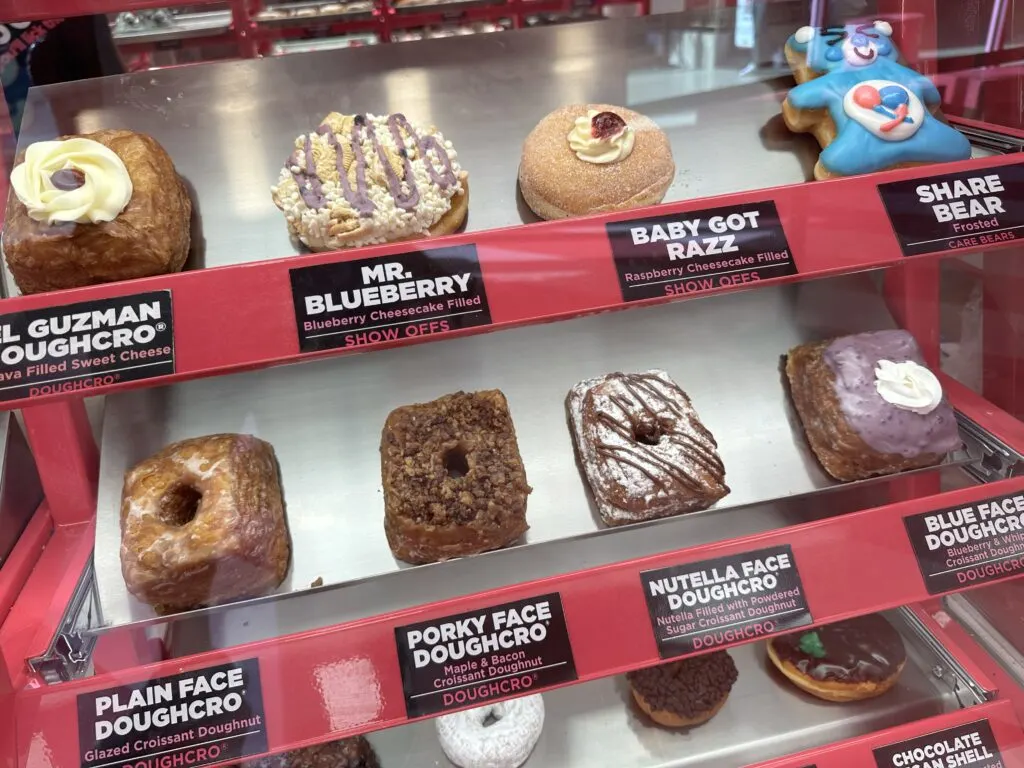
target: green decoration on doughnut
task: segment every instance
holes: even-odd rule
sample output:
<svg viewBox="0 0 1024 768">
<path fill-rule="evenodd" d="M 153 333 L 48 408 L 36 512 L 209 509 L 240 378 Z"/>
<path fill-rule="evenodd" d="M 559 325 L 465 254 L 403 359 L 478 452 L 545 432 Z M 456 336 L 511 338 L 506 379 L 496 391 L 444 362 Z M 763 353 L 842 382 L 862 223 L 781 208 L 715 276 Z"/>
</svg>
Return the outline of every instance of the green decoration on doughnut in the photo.
<svg viewBox="0 0 1024 768">
<path fill-rule="evenodd" d="M 817 632 L 813 631 L 802 635 L 799 641 L 799 647 L 801 651 L 815 658 L 823 658 L 827 655 L 825 649 Z"/>
</svg>

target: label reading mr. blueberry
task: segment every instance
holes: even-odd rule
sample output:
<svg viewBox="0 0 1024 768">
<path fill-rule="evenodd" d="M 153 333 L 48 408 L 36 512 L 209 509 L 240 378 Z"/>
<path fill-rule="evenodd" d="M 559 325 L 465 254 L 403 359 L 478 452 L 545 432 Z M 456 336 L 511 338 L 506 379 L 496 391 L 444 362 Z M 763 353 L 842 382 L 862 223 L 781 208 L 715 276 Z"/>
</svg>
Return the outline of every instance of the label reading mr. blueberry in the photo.
<svg viewBox="0 0 1024 768">
<path fill-rule="evenodd" d="M 258 660 L 249 659 L 200 670 L 80 695 L 77 700 L 81 768 L 120 768 L 127 765 L 160 768 L 175 766 L 190 768 L 227 760 L 234 760 L 265 752 L 268 748 Z"/>
<path fill-rule="evenodd" d="M 1022 239 L 1024 232 L 1024 163 L 985 170 L 941 175 L 879 185 L 879 192 L 905 256 L 910 256 L 985 246 Z"/>
<path fill-rule="evenodd" d="M 1024 492 L 984 500 L 973 504 L 904 517 L 904 523 L 929 594 L 938 594 L 1000 579 L 1024 572 Z"/>
<path fill-rule="evenodd" d="M 750 552 L 660 569 L 642 572 L 641 580 L 660 656 L 665 659 L 786 631 L 809 624 L 812 620 L 793 553 L 788 544 Z"/>
<path fill-rule="evenodd" d="M 795 274 L 797 270 L 775 206 L 771 200 L 757 203 L 608 223 L 606 227 L 624 301 L 688 294 Z"/>
<path fill-rule="evenodd" d="M 292 269 L 290 273 L 300 348 L 302 352 L 351 347 L 413 338 L 491 323 L 490 310 L 475 246 L 470 244 Z"/>
<path fill-rule="evenodd" d="M 490 701 L 528 692 L 537 692 L 549 686 L 578 679 L 559 594 L 544 595 L 395 629 L 397 646 L 408 716 L 417 717 L 468 706 L 482 706 Z"/>
<path fill-rule="evenodd" d="M 998 746 L 988 720 L 983 720 L 958 726 L 872 750 L 877 768 L 1002 768 L 1003 763 Z"/>
<path fill-rule="evenodd" d="M 0 315 L 0 401 L 53 394 L 84 391 L 97 387 L 173 374 L 175 369 L 171 293 L 165 290 Z"/>
</svg>

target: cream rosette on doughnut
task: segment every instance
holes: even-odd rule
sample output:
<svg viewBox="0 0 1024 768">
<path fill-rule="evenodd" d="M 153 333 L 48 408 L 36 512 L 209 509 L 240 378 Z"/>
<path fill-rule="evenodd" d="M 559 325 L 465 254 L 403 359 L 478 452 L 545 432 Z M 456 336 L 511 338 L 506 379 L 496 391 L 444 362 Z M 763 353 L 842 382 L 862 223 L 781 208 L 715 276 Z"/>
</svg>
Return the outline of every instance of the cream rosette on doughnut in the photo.
<svg viewBox="0 0 1024 768">
<path fill-rule="evenodd" d="M 98 223 L 112 221 L 126 208 L 133 194 L 133 184 L 125 164 L 117 154 L 99 142 L 83 138 L 72 138 L 65 140 L 36 142 L 27 148 L 23 162 L 14 169 L 11 176 L 12 188 L 33 220 L 51 225 L 59 223 Z"/>
<path fill-rule="evenodd" d="M 542 732 L 545 712 L 542 695 L 536 694 L 439 717 L 435 721 L 441 747 L 451 761 L 461 768 L 517 768 L 527 761 Z"/>
</svg>

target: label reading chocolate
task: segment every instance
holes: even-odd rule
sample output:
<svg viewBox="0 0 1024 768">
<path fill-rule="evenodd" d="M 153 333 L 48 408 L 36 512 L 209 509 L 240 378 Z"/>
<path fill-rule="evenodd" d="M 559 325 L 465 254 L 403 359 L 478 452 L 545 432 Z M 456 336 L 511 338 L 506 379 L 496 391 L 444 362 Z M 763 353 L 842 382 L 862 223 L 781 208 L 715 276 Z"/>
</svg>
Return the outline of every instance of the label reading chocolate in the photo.
<svg viewBox="0 0 1024 768">
<path fill-rule="evenodd" d="M 78 721 L 81 768 L 107 768 L 143 765 L 158 768 L 181 766 L 186 768 L 242 758 L 266 752 L 268 745 L 258 660 L 249 659 L 77 696 Z"/>
<path fill-rule="evenodd" d="M 879 185 L 878 189 L 904 255 L 909 256 L 988 246 L 1018 240 L 1024 237 L 1024 165 L 1019 164 L 983 170 L 933 176 Z"/>
<path fill-rule="evenodd" d="M 97 387 L 173 374 L 175 370 L 171 292 L 163 290 L 0 315 L 0 401 L 47 395 L 86 391 Z"/>
<path fill-rule="evenodd" d="M 578 679 L 559 593 L 552 593 L 536 597 L 416 624 L 395 628 L 396 640 L 408 717 L 417 717 L 469 706 L 481 706 L 491 701 L 526 693 L 536 693 L 546 687 Z"/>
<path fill-rule="evenodd" d="M 470 244 L 292 269 L 290 274 L 300 351 L 308 352 L 396 341 L 491 324 L 491 315 L 475 246 Z"/>
<path fill-rule="evenodd" d="M 1004 765 L 995 738 L 988 720 L 984 719 L 976 722 L 953 727 L 872 750 L 877 768 L 1000 768 Z"/>
<path fill-rule="evenodd" d="M 606 227 L 624 301 L 683 295 L 727 287 L 755 283 L 762 280 L 796 274 L 797 270 L 774 203 L 764 202 L 608 223 Z"/>
<path fill-rule="evenodd" d="M 935 595 L 1004 578 L 1024 572 L 1024 492 L 988 499 L 967 505 L 904 517 L 904 523 L 928 592 Z"/>
<path fill-rule="evenodd" d="M 652 626 L 661 658 L 667 659 L 791 630 L 813 622 L 790 545 L 782 545 L 751 552 L 649 571 L 640 574 Z"/>
</svg>

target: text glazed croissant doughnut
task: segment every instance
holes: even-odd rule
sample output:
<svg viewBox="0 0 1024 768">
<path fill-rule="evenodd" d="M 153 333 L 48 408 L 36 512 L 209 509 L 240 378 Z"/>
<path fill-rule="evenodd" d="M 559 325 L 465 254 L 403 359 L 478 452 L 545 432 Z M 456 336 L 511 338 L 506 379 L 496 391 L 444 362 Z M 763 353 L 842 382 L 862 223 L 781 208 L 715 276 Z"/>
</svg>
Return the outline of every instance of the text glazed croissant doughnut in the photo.
<svg viewBox="0 0 1024 768">
<path fill-rule="evenodd" d="M 130 593 L 161 611 L 175 611 L 265 594 L 281 583 L 287 571 L 290 549 L 276 459 L 271 445 L 250 435 L 220 434 L 174 442 L 126 473 L 121 502 L 121 570 Z"/>
</svg>

